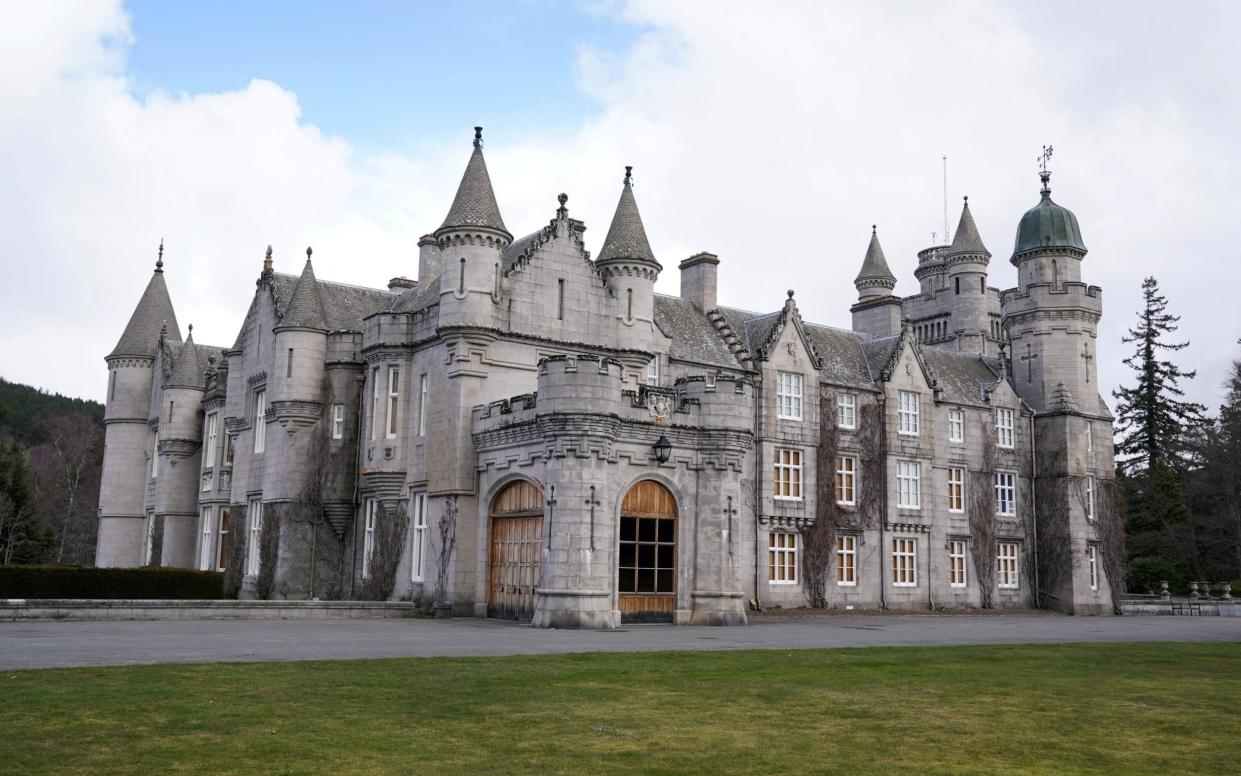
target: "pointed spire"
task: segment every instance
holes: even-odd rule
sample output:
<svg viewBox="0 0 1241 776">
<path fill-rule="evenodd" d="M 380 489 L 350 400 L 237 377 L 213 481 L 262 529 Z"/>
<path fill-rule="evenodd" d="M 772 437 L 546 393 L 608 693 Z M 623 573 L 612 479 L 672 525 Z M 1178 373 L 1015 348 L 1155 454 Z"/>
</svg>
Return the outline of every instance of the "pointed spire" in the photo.
<svg viewBox="0 0 1241 776">
<path fill-rule="evenodd" d="M 162 259 L 164 251 L 164 241 L 162 236 L 159 244 L 157 261 L 155 265 L 155 271 L 161 273 L 163 270 L 163 261 Z"/>
<path fill-rule="evenodd" d="M 867 298 L 877 296 L 887 296 L 898 281 L 891 271 L 877 236 L 877 226 L 872 225 L 872 233 L 862 266 L 854 282 L 861 298 Z"/>
<path fill-rule="evenodd" d="M 175 342 L 181 342 L 181 337 L 175 314 L 165 282 L 161 263 L 157 261 L 156 268 L 115 347 L 106 358 L 129 356 L 150 358 L 155 355 L 161 335 L 167 336 Z"/>
<path fill-rule="evenodd" d="M 983 244 L 968 204 L 968 196 L 965 196 L 962 214 L 952 243 L 945 256 L 953 256 L 963 254 L 977 254 L 984 255 L 989 258 L 991 254 Z"/>
<path fill-rule="evenodd" d="M 449 212 L 440 229 L 444 230 L 457 227 L 483 227 L 498 230 L 511 237 L 502 220 L 491 183 L 482 150 L 482 127 L 475 127 L 474 148 Z"/>
<path fill-rule="evenodd" d="M 632 166 L 626 166 L 622 192 L 616 210 L 597 262 L 604 262 L 623 259 L 647 261 L 658 264 L 649 243 L 639 211 L 632 190 Z"/>
<path fill-rule="evenodd" d="M 312 249 L 307 247 L 307 259 L 302 273 L 291 292 L 288 303 L 280 323 L 281 328 L 291 327 L 327 330 L 326 315 L 318 283 L 314 273 L 311 259 Z"/>
<path fill-rule="evenodd" d="M 167 386 L 195 388 L 202 389 L 205 385 L 205 371 L 201 363 L 198 348 L 193 341 L 191 324 L 186 341 L 181 346 L 173 368 L 165 384 Z"/>
</svg>

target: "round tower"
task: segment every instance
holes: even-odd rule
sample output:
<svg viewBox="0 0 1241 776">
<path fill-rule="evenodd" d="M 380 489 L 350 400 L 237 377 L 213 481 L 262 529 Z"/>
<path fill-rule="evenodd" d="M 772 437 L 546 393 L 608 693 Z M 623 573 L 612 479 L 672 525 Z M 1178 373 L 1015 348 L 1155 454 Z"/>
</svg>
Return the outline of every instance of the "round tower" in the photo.
<svg viewBox="0 0 1241 776">
<path fill-rule="evenodd" d="M 655 328 L 654 321 L 654 285 L 662 268 L 654 255 L 649 243 L 633 192 L 632 167 L 626 166 L 621 195 L 610 227 L 595 265 L 615 305 L 618 347 L 653 352 Z M 626 366 L 635 369 L 642 363 L 640 358 L 635 364 Z"/>
<path fill-rule="evenodd" d="M 205 391 L 205 359 L 194 342 L 191 326 L 189 336 L 176 352 L 174 365 L 162 387 L 158 447 L 161 467 L 156 481 L 155 512 L 164 522 L 163 540 L 159 561 L 160 565 L 194 568 L 194 549 L 197 536 L 197 521 L 202 433 L 202 403 Z"/>
<path fill-rule="evenodd" d="M 900 298 L 892 295 L 897 280 L 889 268 L 877 235 L 877 226 L 872 225 L 872 233 L 862 266 L 854 282 L 860 300 L 851 307 L 853 331 L 877 337 L 894 335 L 899 332 L 902 318 L 902 306 Z"/>
<path fill-rule="evenodd" d="M 496 303 L 503 251 L 512 243 L 512 234 L 505 228 L 494 194 L 482 150 L 482 127 L 475 127 L 473 150 L 450 210 L 443 224 L 434 234 L 439 250 L 440 326 L 474 325 L 491 327 L 497 325 L 498 310 Z M 435 254 L 427 252 L 428 259 Z"/>
</svg>

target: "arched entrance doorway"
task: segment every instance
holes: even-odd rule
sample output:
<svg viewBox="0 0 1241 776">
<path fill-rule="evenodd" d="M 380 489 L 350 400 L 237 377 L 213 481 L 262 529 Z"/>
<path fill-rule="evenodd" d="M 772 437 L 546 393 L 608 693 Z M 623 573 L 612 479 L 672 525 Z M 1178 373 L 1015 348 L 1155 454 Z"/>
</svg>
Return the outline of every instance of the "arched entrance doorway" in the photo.
<svg viewBox="0 0 1241 776">
<path fill-rule="evenodd" d="M 524 481 L 515 481 L 499 492 L 493 500 L 490 512 L 490 538 L 487 612 L 490 617 L 530 621 L 534 610 L 534 595 L 541 578 L 543 530 L 543 500 L 541 490 L 534 484 Z"/>
<path fill-rule="evenodd" d="M 675 498 L 662 484 L 650 480 L 637 482 L 626 494 L 621 504 L 618 567 L 618 606 L 623 622 L 645 622 L 672 621 L 675 608 L 677 510 Z"/>
</svg>

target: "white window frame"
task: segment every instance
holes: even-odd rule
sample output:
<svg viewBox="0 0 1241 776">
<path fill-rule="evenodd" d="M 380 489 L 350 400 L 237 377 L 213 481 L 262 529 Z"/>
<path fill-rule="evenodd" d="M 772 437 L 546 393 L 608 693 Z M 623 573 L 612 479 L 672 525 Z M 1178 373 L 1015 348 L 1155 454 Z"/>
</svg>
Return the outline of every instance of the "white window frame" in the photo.
<svg viewBox="0 0 1241 776">
<path fill-rule="evenodd" d="M 263 504 L 260 497 L 253 497 L 248 500 L 247 514 L 248 532 L 246 567 L 246 575 L 255 577 L 260 571 L 260 545 L 263 522 Z"/>
<path fill-rule="evenodd" d="M 909 391 L 898 391 L 898 434 L 906 436 L 920 436 L 920 397 L 918 393 Z"/>
<path fill-rule="evenodd" d="M 799 501 L 803 500 L 804 472 L 803 467 L 804 463 L 801 450 L 790 448 L 775 448 L 773 462 L 773 496 L 776 500 Z"/>
<path fill-rule="evenodd" d="M 894 587 L 914 587 L 918 586 L 917 563 L 917 538 L 898 538 L 894 537 L 891 542 L 892 560 L 892 583 Z"/>
<path fill-rule="evenodd" d="M 948 512 L 954 514 L 965 513 L 965 467 L 947 467 L 947 502 Z"/>
<path fill-rule="evenodd" d="M 904 509 L 920 509 L 920 461 L 896 461 L 898 490 L 897 497 L 897 507 Z"/>
<path fill-rule="evenodd" d="M 1090 420 L 1086 420 L 1086 429 L 1087 451 L 1088 455 L 1094 453 L 1093 434 L 1093 424 Z"/>
<path fill-rule="evenodd" d="M 1086 519 L 1093 522 L 1096 518 L 1095 505 L 1095 477 L 1092 475 L 1087 475 L 1085 484 L 1086 494 Z"/>
<path fill-rule="evenodd" d="M 205 424 L 205 442 L 201 465 L 201 469 L 205 470 L 213 468 L 215 462 L 215 458 L 217 439 L 218 413 L 213 411 L 206 415 Z"/>
<path fill-rule="evenodd" d="M 418 492 L 411 495 L 411 532 L 410 573 L 411 582 L 419 583 L 425 581 L 425 573 L 427 538 L 428 534 L 426 510 L 427 496 L 426 492 Z"/>
<path fill-rule="evenodd" d="M 385 437 L 391 439 L 396 437 L 399 421 L 399 397 L 400 369 L 399 365 L 389 365 L 387 372 L 387 393 L 385 427 Z"/>
<path fill-rule="evenodd" d="M 153 511 L 148 512 L 144 522 L 144 535 L 142 565 L 147 566 L 151 564 L 151 556 L 154 534 L 155 515 Z"/>
<path fill-rule="evenodd" d="M 152 431 L 152 444 L 151 463 L 150 478 L 155 480 L 158 476 L 158 443 L 159 439 L 158 430 Z"/>
<path fill-rule="evenodd" d="M 799 421 L 803 419 L 803 400 L 804 378 L 802 374 L 782 371 L 778 371 L 776 396 L 777 414 L 777 419 Z"/>
<path fill-rule="evenodd" d="M 254 393 L 254 404 L 253 425 L 254 441 L 253 450 L 254 454 L 262 454 L 265 449 L 266 424 L 265 420 L 266 404 L 266 389 L 260 389 Z"/>
<path fill-rule="evenodd" d="M 996 426 L 997 446 L 1001 448 L 1012 449 L 1015 443 L 1014 434 L 1014 410 L 1005 408 L 996 408 Z"/>
<path fill-rule="evenodd" d="M 792 585 L 797 584 L 797 558 L 798 550 L 796 533 L 786 532 L 770 532 L 768 545 L 769 577 L 768 581 L 770 585 Z"/>
<path fill-rule="evenodd" d="M 200 514 L 200 542 L 198 570 L 209 571 L 214 569 L 214 555 L 213 551 L 214 547 L 215 528 L 213 524 L 214 508 L 210 505 L 202 507 Z"/>
<path fill-rule="evenodd" d="M 372 386 L 370 408 L 370 429 L 369 438 L 374 441 L 377 437 L 379 425 L 380 396 L 379 375 L 380 369 L 377 365 L 371 368 L 371 382 Z"/>
<path fill-rule="evenodd" d="M 855 587 L 857 583 L 857 536 L 850 534 L 836 536 L 837 585 L 841 587 Z"/>
<path fill-rule="evenodd" d="M 857 481 L 858 459 L 856 455 L 838 455 L 836 463 L 835 476 L 836 500 L 838 504 L 852 506 L 857 504 Z M 847 498 L 841 498 L 843 494 Z"/>
<path fill-rule="evenodd" d="M 948 542 L 949 569 L 949 586 L 953 588 L 963 588 L 967 586 L 966 541 L 957 539 Z"/>
<path fill-rule="evenodd" d="M 649 362 L 647 366 L 645 379 L 648 386 L 657 387 L 659 386 L 660 369 L 659 356 L 657 355 Z"/>
<path fill-rule="evenodd" d="M 378 508 L 378 500 L 373 498 L 364 499 L 362 571 L 361 575 L 363 579 L 370 578 L 370 560 L 374 547 Z"/>
<path fill-rule="evenodd" d="M 226 428 L 221 441 L 222 446 L 221 467 L 231 467 L 233 463 L 234 446 L 231 437 Z"/>
<path fill-rule="evenodd" d="M 837 393 L 837 416 L 838 428 L 846 430 L 855 430 L 857 427 L 857 395 L 850 393 Z"/>
<path fill-rule="evenodd" d="M 997 586 L 1002 589 L 1019 589 L 1019 550 L 1017 542 L 997 542 Z"/>
<path fill-rule="evenodd" d="M 1092 544 L 1087 546 L 1088 572 L 1090 589 L 1096 592 L 1099 588 L 1098 546 Z"/>
<path fill-rule="evenodd" d="M 996 514 L 1005 517 L 1016 517 L 1016 473 L 1007 471 L 1000 471 L 995 473 L 995 488 Z"/>
<path fill-rule="evenodd" d="M 226 518 L 231 518 L 230 508 L 222 506 L 217 513 L 215 537 L 216 535 L 215 544 L 216 549 L 213 556 L 215 570 L 220 571 L 226 571 L 225 564 L 221 562 L 224 558 L 222 554 L 225 546 L 226 537 L 229 535 L 231 528 L 226 528 Z"/>
<path fill-rule="evenodd" d="M 332 425 L 331 438 L 335 440 L 343 440 L 345 416 L 345 407 L 343 403 L 334 403 L 332 406 Z"/>
<path fill-rule="evenodd" d="M 420 402 L 419 409 L 418 436 L 426 436 L 427 430 L 429 386 L 429 379 L 427 373 L 420 374 Z"/>
<path fill-rule="evenodd" d="M 963 443 L 965 440 L 964 428 L 965 422 L 964 410 L 957 408 L 949 408 L 948 413 L 949 441 L 953 443 Z"/>
</svg>

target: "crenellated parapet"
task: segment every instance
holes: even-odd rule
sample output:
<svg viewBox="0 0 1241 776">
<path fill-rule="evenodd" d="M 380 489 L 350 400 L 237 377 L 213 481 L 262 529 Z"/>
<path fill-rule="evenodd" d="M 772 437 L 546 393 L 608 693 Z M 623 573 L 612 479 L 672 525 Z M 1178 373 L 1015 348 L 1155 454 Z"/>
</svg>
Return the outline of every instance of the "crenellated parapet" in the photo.
<svg viewBox="0 0 1241 776">
<path fill-rule="evenodd" d="M 1032 323 L 1062 321 L 1075 321 L 1095 325 L 1102 316 L 1103 294 L 1101 287 L 1080 282 L 1032 283 L 1024 288 L 1007 289 L 1001 293 L 1001 307 L 1005 330 L 1012 336 L 1014 330 Z"/>
</svg>

